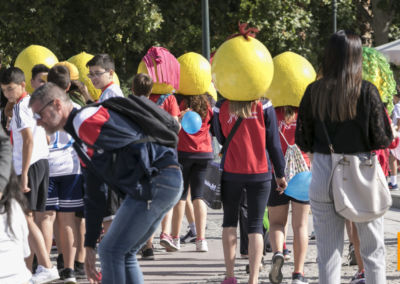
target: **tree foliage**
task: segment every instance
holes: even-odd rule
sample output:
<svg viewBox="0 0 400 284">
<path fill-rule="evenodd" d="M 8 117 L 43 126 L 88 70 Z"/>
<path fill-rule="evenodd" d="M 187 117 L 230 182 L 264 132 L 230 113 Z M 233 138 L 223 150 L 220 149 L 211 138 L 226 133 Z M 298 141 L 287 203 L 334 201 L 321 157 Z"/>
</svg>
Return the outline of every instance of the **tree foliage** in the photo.
<svg viewBox="0 0 400 284">
<path fill-rule="evenodd" d="M 113 1 L 103 0 L 88 1 L 70 0 L 60 0 L 56 1 L 46 0 L 41 0 L 29 2 L 21 0 L 2 1 L 2 9 L 0 9 L 0 52 L 6 56 L 6 63 L 11 63 L 22 49 L 31 44 L 37 44 L 45 46 L 54 52 L 60 60 L 64 60 L 82 51 L 94 54 L 107 52 L 115 58 L 118 66 L 124 73 L 128 71 L 127 67 L 129 60 L 136 57 L 137 52 L 142 50 L 154 41 L 154 37 L 148 36 L 160 29 L 163 18 L 157 5 L 149 0 L 132 1 L 126 0 L 117 0 Z"/>
<path fill-rule="evenodd" d="M 34 1 L 11 0 L 3 2 L 0 11 L 0 53 L 3 57 L 3 63 L 12 64 L 19 52 L 30 44 L 39 44 L 45 46 L 54 52 L 61 61 L 82 51 L 93 54 L 107 52 L 115 58 L 118 76 L 124 81 L 134 74 L 141 59 L 150 46 L 159 45 L 166 47 L 177 57 L 188 51 L 202 52 L 202 31 L 201 0 L 178 0 L 174 1 L 156 0 L 94 0 L 90 1 L 68 0 L 40 0 Z M 209 1 L 211 51 L 215 51 L 229 35 L 237 32 L 239 20 L 259 29 L 257 38 L 267 46 L 273 56 L 288 50 L 304 55 L 317 69 L 320 56 L 327 39 L 332 32 L 332 0 L 210 0 Z M 337 29 L 350 29 L 360 33 L 362 27 L 357 15 L 360 2 L 369 2 L 369 0 L 337 0 Z M 371 0 L 380 9 L 392 15 L 388 31 L 389 39 L 397 38 L 400 34 L 400 0 Z"/>
</svg>

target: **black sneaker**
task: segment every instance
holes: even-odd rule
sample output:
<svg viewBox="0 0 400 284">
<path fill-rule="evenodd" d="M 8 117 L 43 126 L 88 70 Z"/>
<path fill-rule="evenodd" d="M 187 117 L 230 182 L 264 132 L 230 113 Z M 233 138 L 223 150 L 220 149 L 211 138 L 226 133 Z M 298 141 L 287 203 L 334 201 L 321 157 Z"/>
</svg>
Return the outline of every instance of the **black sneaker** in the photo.
<svg viewBox="0 0 400 284">
<path fill-rule="evenodd" d="M 75 274 L 74 270 L 73 270 L 69 268 L 64 268 L 60 273 L 60 279 L 63 280 L 64 284 L 74 284 L 78 283 L 76 281 Z"/>
<path fill-rule="evenodd" d="M 292 276 L 292 284 L 308 284 L 308 280 L 305 278 L 303 274 L 299 273 L 293 273 Z"/>
<path fill-rule="evenodd" d="M 142 258 L 140 259 L 145 260 L 154 260 L 154 255 L 153 248 L 148 248 L 144 247 L 141 252 Z"/>
<path fill-rule="evenodd" d="M 136 252 L 136 256 L 137 255 L 141 254 L 144 249 L 146 248 L 147 244 L 146 243 Z"/>
<path fill-rule="evenodd" d="M 270 282 L 274 284 L 278 284 L 282 282 L 283 278 L 282 269 L 282 267 L 284 263 L 284 257 L 282 253 L 280 252 L 276 252 L 273 257 L 272 260 L 272 265 L 271 270 L 269 274 L 269 278 Z"/>
<path fill-rule="evenodd" d="M 190 243 L 194 243 L 196 240 L 197 234 L 195 234 L 189 229 L 187 233 L 186 234 L 186 235 L 180 237 L 180 242 L 182 243 L 186 243 L 186 242 Z"/>
<path fill-rule="evenodd" d="M 59 254 L 56 261 L 57 263 L 57 267 L 58 271 L 60 271 L 64 269 L 64 265 L 63 254 Z"/>
<path fill-rule="evenodd" d="M 76 261 L 74 263 L 74 267 L 75 275 L 78 276 L 85 276 L 84 263 L 83 263 Z"/>
<path fill-rule="evenodd" d="M 265 252 L 264 255 L 268 252 L 272 252 L 272 248 L 269 242 L 266 244 Z"/>
</svg>

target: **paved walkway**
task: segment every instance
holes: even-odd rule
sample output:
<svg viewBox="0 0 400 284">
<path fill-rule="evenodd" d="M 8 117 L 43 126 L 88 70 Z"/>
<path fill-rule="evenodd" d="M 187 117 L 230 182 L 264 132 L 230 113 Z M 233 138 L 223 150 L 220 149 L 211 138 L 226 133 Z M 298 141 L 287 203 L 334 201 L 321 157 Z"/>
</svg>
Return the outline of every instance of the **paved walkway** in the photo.
<svg viewBox="0 0 400 284">
<path fill-rule="evenodd" d="M 155 257 L 155 261 L 140 261 L 141 267 L 144 273 L 145 283 L 171 283 L 208 283 L 219 284 L 223 279 L 225 270 L 224 266 L 223 253 L 221 241 L 221 233 L 222 211 L 210 210 L 208 214 L 208 223 L 207 236 L 209 247 L 209 252 L 205 253 L 196 253 L 194 244 L 188 244 L 182 245 L 181 251 L 173 253 L 167 253 L 156 244 Z M 393 208 L 385 216 L 385 240 L 387 252 L 386 260 L 387 266 L 387 283 L 392 284 L 400 283 L 400 273 L 397 269 L 397 233 L 400 232 L 400 209 Z M 305 267 L 305 273 L 310 283 L 318 283 L 318 271 L 316 261 L 316 246 L 315 241 L 310 241 Z M 247 283 L 247 275 L 245 271 L 245 265 L 249 262 L 244 259 L 237 259 L 236 266 L 236 275 L 239 283 Z M 260 275 L 260 283 L 269 283 L 268 275 L 271 264 L 272 253 L 268 253 L 265 258 L 266 262 Z M 356 266 L 348 266 L 343 264 L 342 273 L 342 283 L 349 283 L 356 270 Z M 293 260 L 289 260 L 285 264 L 283 268 L 284 279 L 282 283 L 291 283 L 291 274 L 293 267 Z M 288 247 L 292 250 L 292 230 L 289 228 L 288 237 Z M 348 242 L 346 239 L 343 262 L 346 262 Z M 310 215 L 310 223 L 309 230 L 312 231 L 312 216 Z M 79 283 L 89 283 L 84 280 L 80 280 Z M 53 283 L 63 283 L 59 281 Z M 158 242 L 157 238 L 154 242 Z"/>
</svg>

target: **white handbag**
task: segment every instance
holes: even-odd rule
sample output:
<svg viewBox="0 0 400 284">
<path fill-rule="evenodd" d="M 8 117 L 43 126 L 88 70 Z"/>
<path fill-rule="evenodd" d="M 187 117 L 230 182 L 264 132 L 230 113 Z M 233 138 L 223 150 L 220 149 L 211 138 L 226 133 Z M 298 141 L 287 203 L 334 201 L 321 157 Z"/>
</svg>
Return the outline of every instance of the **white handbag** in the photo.
<svg viewBox="0 0 400 284">
<path fill-rule="evenodd" d="M 331 153 L 332 161 L 332 171 L 329 185 L 331 190 L 334 202 L 335 210 L 346 219 L 355 222 L 368 222 L 380 217 L 391 207 L 392 203 L 391 195 L 382 169 L 376 155 L 370 153 L 366 153 L 355 155 Z"/>
<path fill-rule="evenodd" d="M 336 212 L 348 220 L 355 222 L 367 222 L 381 217 L 392 206 L 392 198 L 383 171 L 375 154 L 373 153 L 343 154 L 335 153 L 325 126 L 323 126 L 330 147 L 332 160 L 332 168 L 329 186 L 333 199 Z"/>
</svg>

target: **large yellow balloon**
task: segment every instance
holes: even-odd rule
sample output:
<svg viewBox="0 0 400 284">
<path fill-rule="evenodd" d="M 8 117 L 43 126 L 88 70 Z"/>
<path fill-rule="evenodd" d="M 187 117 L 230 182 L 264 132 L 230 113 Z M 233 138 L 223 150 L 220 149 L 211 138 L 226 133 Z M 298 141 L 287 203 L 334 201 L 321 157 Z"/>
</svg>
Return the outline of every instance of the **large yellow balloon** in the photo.
<svg viewBox="0 0 400 284">
<path fill-rule="evenodd" d="M 222 96 L 230 100 L 237 101 L 248 101 L 257 99 L 265 95 L 271 83 L 274 71 L 272 58 L 268 50 L 261 42 L 254 38 L 250 37 L 246 40 L 242 35 L 231 39 L 223 43 L 218 49 L 214 56 L 212 63 L 212 78 L 216 88 L 220 92 Z"/>
<path fill-rule="evenodd" d="M 303 96 L 307 86 L 316 79 L 316 73 L 313 67 L 309 61 L 303 57 L 295 53 L 289 51 L 279 54 L 273 58 L 274 66 L 274 74 L 272 82 L 266 96 L 271 100 L 274 107 L 285 106 L 293 106 L 298 107 Z"/>
<path fill-rule="evenodd" d="M 26 84 L 26 89 L 28 93 L 32 93 L 34 91 L 31 85 L 32 69 L 35 65 L 39 64 L 43 64 L 50 68 L 54 66 L 58 61 L 57 57 L 50 50 L 45 47 L 38 45 L 31 45 L 26 48 L 20 52 L 16 59 L 14 66 L 20 68 L 24 72 Z"/>
<path fill-rule="evenodd" d="M 174 89 L 174 87 L 172 85 L 164 83 L 159 83 L 156 81 L 153 82 L 152 93 L 155 94 L 166 94 L 171 93 Z M 139 65 L 138 68 L 137 73 L 141 73 L 148 74 L 148 71 L 145 62 L 142 60 Z M 157 69 L 157 64 L 156 64 L 153 59 L 153 64 L 154 64 L 156 71 Z M 155 73 L 157 77 L 157 70 Z"/>
<path fill-rule="evenodd" d="M 101 90 L 95 88 L 91 81 L 87 76 L 89 72 L 89 68 L 87 67 L 86 66 L 87 62 L 93 58 L 94 56 L 85 52 L 82 52 L 72 57 L 67 60 L 67 61 L 73 64 L 78 68 L 79 72 L 79 80 L 83 82 L 86 86 L 91 96 L 95 101 L 98 100 L 101 94 Z M 120 85 L 120 83 L 117 75 L 115 71 L 113 74 L 113 82 L 119 85 Z"/>
<path fill-rule="evenodd" d="M 202 55 L 192 52 L 184 54 L 177 59 L 180 64 L 180 80 L 178 93 L 184 95 L 201 95 L 205 93 L 210 88 L 211 78 L 211 67 L 208 61 Z"/>
</svg>

